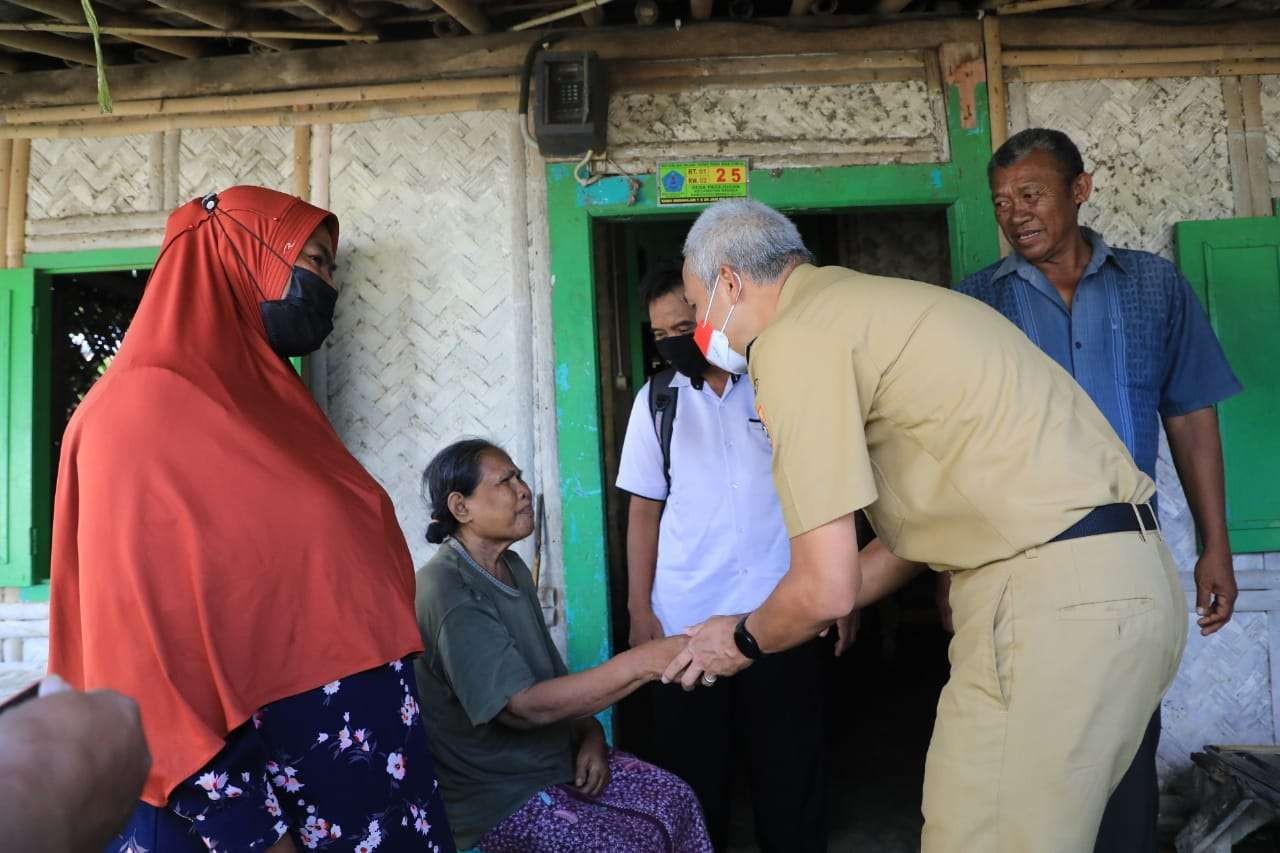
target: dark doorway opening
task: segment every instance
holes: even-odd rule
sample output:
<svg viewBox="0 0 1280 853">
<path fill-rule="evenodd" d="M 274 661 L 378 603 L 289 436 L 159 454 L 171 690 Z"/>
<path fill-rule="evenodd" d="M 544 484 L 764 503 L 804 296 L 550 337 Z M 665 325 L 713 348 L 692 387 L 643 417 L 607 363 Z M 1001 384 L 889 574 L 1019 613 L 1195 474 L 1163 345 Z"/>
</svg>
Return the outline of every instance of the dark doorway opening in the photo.
<svg viewBox="0 0 1280 853">
<path fill-rule="evenodd" d="M 921 781 L 938 695 L 947 676 L 946 641 L 934 602 L 934 576 L 928 572 L 892 598 L 865 611 L 856 644 L 839 660 L 833 658 L 828 689 L 830 698 L 831 850 L 913 851 L 919 849 Z M 628 636 L 626 542 L 627 496 L 613 488 L 631 404 L 648 376 L 665 367 L 653 344 L 647 314 L 637 295 L 637 282 L 655 263 L 680 257 L 683 240 L 693 216 L 596 221 L 593 236 L 596 275 L 599 372 L 611 615 L 615 652 L 625 649 Z M 949 287 L 951 274 L 946 213 L 941 208 L 861 209 L 804 213 L 793 217 L 819 264 L 836 264 L 875 274 L 915 279 Z M 616 720 L 618 745 L 646 757 L 661 732 L 653 731 L 649 695 L 642 689 L 618 706 Z M 744 774 L 737 773 L 731 851 L 755 851 L 750 801 Z"/>
<path fill-rule="evenodd" d="M 50 426 L 52 478 L 50 482 L 55 482 L 63 435 L 72 414 L 100 376 L 104 373 L 121 346 L 126 331 L 139 305 L 149 271 L 145 269 L 54 275 L 50 277 L 52 316 L 52 341 L 50 357 Z"/>
</svg>

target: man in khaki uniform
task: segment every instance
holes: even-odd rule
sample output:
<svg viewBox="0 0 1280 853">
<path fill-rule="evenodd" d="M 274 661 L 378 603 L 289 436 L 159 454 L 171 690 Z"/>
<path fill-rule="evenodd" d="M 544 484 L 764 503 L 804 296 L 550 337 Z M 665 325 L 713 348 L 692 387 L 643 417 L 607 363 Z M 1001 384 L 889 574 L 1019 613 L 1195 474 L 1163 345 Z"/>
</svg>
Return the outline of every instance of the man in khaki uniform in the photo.
<svg viewBox="0 0 1280 853">
<path fill-rule="evenodd" d="M 1108 795 L 1128 766 L 1152 713 L 1174 677 L 1186 636 L 1185 603 L 1173 562 L 1147 503 L 1154 490 L 1101 413 L 1075 381 L 997 312 L 968 297 L 922 283 L 869 276 L 838 267 L 815 268 L 792 222 L 760 203 L 734 200 L 713 205 L 694 224 L 685 243 L 685 292 L 700 321 L 696 337 L 711 363 L 740 372 L 749 366 L 762 422 L 774 445 L 773 475 L 792 545 L 791 567 L 764 604 L 749 614 L 716 617 L 692 629 L 693 639 L 664 675 L 690 689 L 743 669 L 753 658 L 795 646 L 903 580 L 921 563 L 955 573 L 951 592 L 956 632 L 950 650 L 952 675 L 942 694 L 926 767 L 923 847 L 926 853 L 1090 851 Z M 859 555 L 852 514 L 864 508 L 879 538 Z"/>
</svg>

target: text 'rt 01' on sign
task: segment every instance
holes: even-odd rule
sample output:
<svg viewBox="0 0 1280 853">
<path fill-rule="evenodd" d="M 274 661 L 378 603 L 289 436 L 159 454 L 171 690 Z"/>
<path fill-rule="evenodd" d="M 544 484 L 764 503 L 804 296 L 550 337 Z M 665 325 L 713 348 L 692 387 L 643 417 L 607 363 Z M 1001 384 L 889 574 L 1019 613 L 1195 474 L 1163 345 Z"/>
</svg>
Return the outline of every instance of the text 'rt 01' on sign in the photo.
<svg viewBox="0 0 1280 853">
<path fill-rule="evenodd" d="M 660 205 L 695 204 L 705 204 L 724 199 L 749 197 L 749 164 L 747 160 L 725 160 L 720 161 L 676 162 L 658 164 L 658 201 Z"/>
</svg>

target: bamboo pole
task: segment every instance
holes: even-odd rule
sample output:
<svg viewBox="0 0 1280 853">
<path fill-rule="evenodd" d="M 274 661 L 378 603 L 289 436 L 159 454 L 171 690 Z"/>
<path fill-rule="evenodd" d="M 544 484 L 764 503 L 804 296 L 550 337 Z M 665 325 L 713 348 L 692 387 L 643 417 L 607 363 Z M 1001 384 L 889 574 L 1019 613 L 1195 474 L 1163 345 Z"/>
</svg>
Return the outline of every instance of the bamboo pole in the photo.
<svg viewBox="0 0 1280 853">
<path fill-rule="evenodd" d="M 164 205 L 164 183 L 165 179 L 164 160 L 164 133 L 159 131 L 149 135 L 148 140 L 148 210 L 162 210 Z"/>
<path fill-rule="evenodd" d="M 1227 123 L 1227 149 L 1235 216 L 1242 217 L 1253 215 L 1252 187 L 1249 178 L 1248 156 L 1245 141 L 1244 113 L 1239 77 L 1225 77 L 1220 81 Z"/>
<path fill-rule="evenodd" d="M 293 130 L 293 194 L 304 200 L 309 200 L 311 195 L 311 151 L 312 129 L 310 124 L 295 126 Z"/>
<path fill-rule="evenodd" d="M 162 210 L 168 211 L 177 208 L 180 190 L 181 144 L 181 133 L 178 129 L 163 132 L 164 140 L 164 192 L 162 206 Z"/>
<path fill-rule="evenodd" d="M 1000 22 L 998 17 L 990 15 L 983 18 L 983 35 L 991 132 L 992 150 L 998 149 L 1007 137 L 1007 105 L 1000 35 Z"/>
<path fill-rule="evenodd" d="M 519 32 L 539 27 L 545 24 L 550 23 L 585 12 L 590 9 L 608 4 L 611 0 L 586 0 L 573 6 L 524 21 L 509 28 L 508 32 Z"/>
<path fill-rule="evenodd" d="M 183 115 L 121 120 L 117 122 L 87 122 L 0 127 L 0 138 L 24 139 L 43 138 L 92 138 L 121 136 L 164 130 L 223 127 L 290 127 L 310 122 L 342 124 L 406 116 L 433 115 L 458 112 L 505 110 L 513 108 L 516 101 L 515 94 L 489 94 L 485 95 L 448 97 L 364 105 L 341 106 L 302 114 L 285 110 L 237 112 L 214 115 Z"/>
<path fill-rule="evenodd" d="M 1016 49 L 1003 51 L 1003 63 L 1006 67 L 1092 65 L 1107 65 L 1273 59 L 1280 58 L 1280 44 L 1259 44 L 1255 45 L 1214 45 L 1190 47 L 1115 49 Z"/>
<path fill-rule="evenodd" d="M 798 85 L 821 85 L 828 86 L 870 82 L 897 82 L 927 79 L 924 67 L 883 69 L 865 68 L 836 69 L 817 73 L 807 70 L 746 74 L 715 75 L 703 77 L 689 77 L 675 76 L 636 81 L 618 79 L 611 82 L 611 91 L 618 94 L 643 93 L 659 94 L 694 91 L 709 88 L 755 89 L 775 86 Z"/>
<path fill-rule="evenodd" d="M 260 30 L 234 29 L 224 30 L 204 28 L 179 28 L 105 25 L 98 28 L 102 34 L 122 37 L 175 38 L 206 38 L 215 39 L 240 38 L 249 40 L 270 39 L 290 39 L 304 41 L 375 42 L 380 39 L 376 33 L 343 33 L 309 30 Z M 87 34 L 91 32 L 90 28 L 84 25 L 43 22 L 18 23 L 10 22 L 0 22 L 0 31 L 40 33 Z M 200 54 L 192 54 L 189 59 Z"/>
<path fill-rule="evenodd" d="M 1253 216 L 1268 216 L 1272 214 L 1266 145 L 1266 135 L 1262 112 L 1260 80 L 1257 76 L 1247 76 L 1240 79 L 1241 96 L 1243 104 L 1244 136 L 1253 205 Z"/>
<path fill-rule="evenodd" d="M 1021 0 L 1021 2 L 1008 3 L 997 7 L 997 12 L 1002 15 L 1014 15 L 1056 9 L 1089 5 L 1098 2 L 1098 0 Z"/>
<path fill-rule="evenodd" d="M 40 54 L 83 65 L 93 66 L 97 61 L 93 48 L 78 41 L 47 33 L 12 33 L 0 32 L 0 45 L 20 51 Z"/>
<path fill-rule="evenodd" d="M 367 27 L 366 21 L 342 0 L 301 0 L 304 6 L 321 15 L 340 27 L 348 34 L 357 34 L 365 31 Z"/>
<path fill-rule="evenodd" d="M 1274 61 L 1181 63 L 1157 63 L 1122 65 L 1054 66 L 1023 67 L 1010 69 L 1006 79 L 1010 81 L 1027 82 L 1049 82 L 1096 79 L 1139 79 L 1169 77 L 1214 77 L 1280 74 L 1280 60 Z"/>
<path fill-rule="evenodd" d="M 330 201 L 331 161 L 331 151 L 332 129 L 330 125 L 322 124 L 314 127 L 313 134 L 315 151 L 312 167 L 312 202 L 322 208 L 328 209 Z"/>
<path fill-rule="evenodd" d="M 438 0 L 437 6 L 465 28 L 469 32 L 473 34 L 484 34 L 491 32 L 492 26 L 487 16 L 481 8 L 470 0 Z"/>
<path fill-rule="evenodd" d="M 176 99 L 117 100 L 113 105 L 113 113 L 103 116 L 96 104 L 17 110 L 0 113 L 0 125 L 41 124 L 79 121 L 106 120 L 119 117 L 241 112 L 306 105 L 417 99 L 471 95 L 515 94 L 519 85 L 514 77 L 478 77 L 424 82 L 293 90 L 247 95 L 207 96 Z"/>
<path fill-rule="evenodd" d="M 0 140 L 0 235 L 7 235 L 7 220 L 9 205 L 9 189 L 13 140 Z M 0 267 L 5 266 L 5 259 L 0 255 Z"/>
<path fill-rule="evenodd" d="M 6 227 L 6 267 L 13 268 L 21 266 L 25 249 L 25 233 L 27 198 L 31 143 L 29 139 L 19 139 L 12 142 L 8 192 L 8 213 Z"/>
<path fill-rule="evenodd" d="M 610 80 L 626 80 L 630 82 L 677 77 L 697 77 L 742 75 L 809 70 L 816 72 L 857 68 L 876 69 L 891 69 L 896 68 L 923 69 L 925 61 L 924 51 L 868 51 L 853 53 L 802 54 L 794 56 L 732 58 L 715 60 L 674 60 L 650 62 L 620 62 L 610 63 Z"/>
<path fill-rule="evenodd" d="M 188 39 L 175 38 L 166 33 L 152 36 L 139 34 L 128 40 L 185 59 L 197 58 L 207 54 L 209 45 Z M 85 15 L 81 0 L 11 0 L 12 4 L 46 15 L 66 24 L 83 24 Z M 100 23 L 111 27 L 124 26 L 145 26 L 130 16 L 101 9 L 97 14 Z"/>
</svg>

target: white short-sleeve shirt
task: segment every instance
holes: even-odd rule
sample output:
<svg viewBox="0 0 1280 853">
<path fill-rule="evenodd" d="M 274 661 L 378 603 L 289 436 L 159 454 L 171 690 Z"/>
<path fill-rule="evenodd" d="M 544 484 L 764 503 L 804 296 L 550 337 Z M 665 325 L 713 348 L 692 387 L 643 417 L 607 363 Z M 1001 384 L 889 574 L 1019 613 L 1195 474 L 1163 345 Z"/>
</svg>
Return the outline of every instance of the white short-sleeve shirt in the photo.
<svg viewBox="0 0 1280 853">
<path fill-rule="evenodd" d="M 616 486 L 632 494 L 667 503 L 660 522 L 656 570 L 651 600 L 652 609 L 668 635 L 677 634 L 711 616 L 742 613 L 755 609 L 766 599 L 789 566 L 790 547 L 771 473 L 771 445 L 758 419 L 750 380 L 730 381 L 719 398 L 708 383 L 696 389 L 687 377 L 677 372 L 671 384 L 678 392 L 671 446 L 671 488 L 668 492 L 655 421 L 649 410 L 647 382 L 636 397 L 626 433 Z"/>
</svg>

